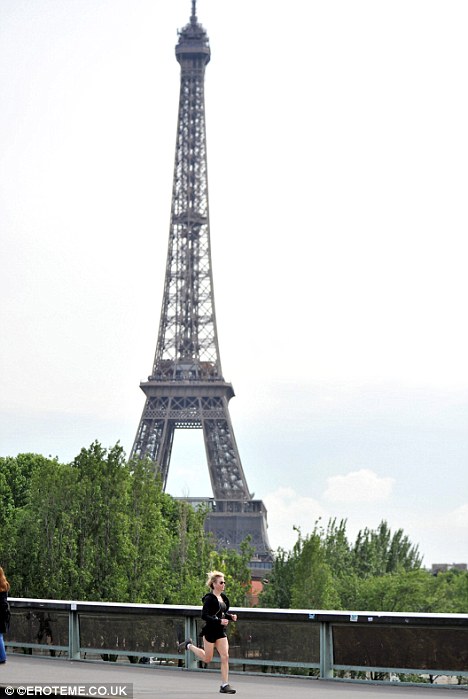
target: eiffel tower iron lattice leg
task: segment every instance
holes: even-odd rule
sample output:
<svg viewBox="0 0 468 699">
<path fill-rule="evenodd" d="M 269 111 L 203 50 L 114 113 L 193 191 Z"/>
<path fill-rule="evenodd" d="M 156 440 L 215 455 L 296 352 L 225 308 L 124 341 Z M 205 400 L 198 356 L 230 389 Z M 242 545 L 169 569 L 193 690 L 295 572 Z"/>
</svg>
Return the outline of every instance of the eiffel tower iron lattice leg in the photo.
<svg viewBox="0 0 468 699">
<path fill-rule="evenodd" d="M 192 0 L 192 12 L 189 23 L 181 30 L 175 52 L 181 68 L 180 89 L 169 239 L 164 288 L 157 344 L 152 373 L 140 386 L 147 396 L 131 455 L 138 458 L 150 457 L 166 488 L 174 437 L 177 429 L 202 429 L 214 499 L 206 498 L 212 506 L 205 524 L 221 547 L 238 548 L 246 536 L 250 536 L 258 561 L 272 561 L 267 534 L 266 509 L 261 501 L 252 499 L 246 481 L 234 435 L 228 405 L 234 394 L 232 386 L 224 380 L 220 360 L 214 302 L 210 238 L 204 92 L 205 68 L 211 57 L 208 36 L 196 16 L 196 1 Z"/>
<path fill-rule="evenodd" d="M 240 460 L 229 415 L 227 394 L 231 386 L 226 384 L 204 386 L 201 382 L 181 388 L 172 384 L 158 384 L 150 381 L 141 385 L 148 397 L 146 402 L 133 452 L 134 455 L 146 455 L 156 462 L 165 487 L 167 480 L 174 434 L 176 428 L 187 429 L 199 428 L 203 430 L 207 458 L 214 497 L 218 499 L 229 499 L 246 500 L 250 497 Z"/>
</svg>

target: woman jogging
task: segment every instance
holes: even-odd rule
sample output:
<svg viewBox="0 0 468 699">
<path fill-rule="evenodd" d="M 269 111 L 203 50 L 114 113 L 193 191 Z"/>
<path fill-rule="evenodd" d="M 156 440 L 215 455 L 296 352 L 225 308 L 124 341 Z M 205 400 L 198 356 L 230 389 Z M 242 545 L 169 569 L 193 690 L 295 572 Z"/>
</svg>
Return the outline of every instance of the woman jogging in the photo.
<svg viewBox="0 0 468 699">
<path fill-rule="evenodd" d="M 229 621 L 237 621 L 237 615 L 229 613 L 229 598 L 224 594 L 225 584 L 224 574 L 218 571 L 210 571 L 207 578 L 207 585 L 211 590 L 203 598 L 202 619 L 206 622 L 200 634 L 204 637 L 204 648 L 199 648 L 192 643 L 192 639 L 188 639 L 178 644 L 179 652 L 187 649 L 194 653 L 202 662 L 208 663 L 212 660 L 215 647 L 220 657 L 221 663 L 221 673 L 222 683 L 220 689 L 221 693 L 233 694 L 237 692 L 228 684 L 229 664 L 229 645 L 226 633 Z"/>
</svg>

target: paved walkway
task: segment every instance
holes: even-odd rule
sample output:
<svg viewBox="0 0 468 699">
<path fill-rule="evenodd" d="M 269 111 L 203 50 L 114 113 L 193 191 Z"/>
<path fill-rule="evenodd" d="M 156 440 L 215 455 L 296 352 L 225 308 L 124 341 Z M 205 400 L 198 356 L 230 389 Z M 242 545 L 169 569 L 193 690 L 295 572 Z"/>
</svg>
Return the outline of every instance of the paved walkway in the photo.
<svg viewBox="0 0 468 699">
<path fill-rule="evenodd" d="M 208 699 L 219 695 L 219 672 L 195 671 L 173 668 L 163 668 L 155 666 L 132 666 L 49 658 L 28 657 L 10 654 L 6 664 L 0 666 L 0 687 L 41 684 L 77 685 L 92 684 L 97 686 L 107 684 L 128 686 L 133 685 L 133 699 L 185 699 L 189 697 Z M 454 694 L 455 688 L 428 686 L 415 686 L 384 685 L 334 682 L 314 679 L 271 676 L 253 676 L 240 673 L 231 673 L 230 680 L 240 699 L 337 699 L 436 699 L 447 699 L 447 691 L 451 698 L 460 697 L 460 693 Z M 6 695 L 0 691 L 0 697 Z"/>
</svg>

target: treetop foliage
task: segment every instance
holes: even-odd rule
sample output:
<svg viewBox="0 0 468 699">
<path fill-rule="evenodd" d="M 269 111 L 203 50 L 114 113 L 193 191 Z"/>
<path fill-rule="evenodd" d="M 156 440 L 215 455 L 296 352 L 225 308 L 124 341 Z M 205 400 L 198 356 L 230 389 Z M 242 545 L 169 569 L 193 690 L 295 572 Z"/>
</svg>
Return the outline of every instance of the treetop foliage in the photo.
<svg viewBox="0 0 468 699">
<path fill-rule="evenodd" d="M 5 568 L 12 587 L 12 596 L 33 598 L 200 605 L 208 570 L 221 570 L 226 575 L 228 595 L 233 606 L 247 606 L 251 582 L 249 564 L 253 553 L 249 540 L 245 541 L 240 552 L 230 550 L 218 551 L 204 529 L 205 512 L 165 494 L 150 460 L 127 460 L 120 444 L 105 450 L 97 441 L 79 453 L 69 465 L 34 453 L 0 458 L 0 564 Z M 363 528 L 352 543 L 348 538 L 345 520 L 331 519 L 325 528 L 318 520 L 310 534 L 305 535 L 297 528 L 297 539 L 291 551 L 277 549 L 270 577 L 260 598 L 260 606 L 285 608 L 456 613 L 468 609 L 468 572 L 452 570 L 435 576 L 423 569 L 418 549 L 401 529 L 392 532 L 387 522 L 382 521 L 375 530 Z"/>
<path fill-rule="evenodd" d="M 106 450 L 96 441 L 87 449 L 83 448 L 71 464 L 66 464 L 35 454 L 21 454 L 16 457 L 0 458 L 0 523 L 2 534 L 0 541 L 0 564 L 6 569 L 12 588 L 12 596 L 36 598 L 179 604 L 201 604 L 207 571 L 216 563 L 230 581 L 229 594 L 235 605 L 243 604 L 250 584 L 249 551 L 217 553 L 211 540 L 204 530 L 205 513 L 165 493 L 150 461 L 138 460 L 128 461 L 120 444 Z"/>
<path fill-rule="evenodd" d="M 446 613 L 465 612 L 468 607 L 468 572 L 453 571 L 435 576 L 421 568 L 422 560 L 417 546 L 413 545 L 401 529 L 392 533 L 387 523 L 383 520 L 375 530 L 365 529 L 359 532 L 353 544 L 349 541 L 346 531 L 346 520 L 331 519 L 325 530 L 317 521 L 312 533 L 304 537 L 299 529 L 296 543 L 290 552 L 279 549 L 274 562 L 271 576 L 261 596 L 260 604 L 267 607 L 372 611 L 435 612 Z"/>
</svg>

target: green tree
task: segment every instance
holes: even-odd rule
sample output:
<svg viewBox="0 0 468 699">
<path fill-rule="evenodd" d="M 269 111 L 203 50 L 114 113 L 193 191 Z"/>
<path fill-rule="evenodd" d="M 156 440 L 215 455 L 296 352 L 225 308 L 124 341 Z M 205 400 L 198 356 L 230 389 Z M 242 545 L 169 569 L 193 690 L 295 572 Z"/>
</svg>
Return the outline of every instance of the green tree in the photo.
<svg viewBox="0 0 468 699">
<path fill-rule="evenodd" d="M 435 576 L 428 572 L 431 582 L 431 590 L 430 611 L 436 613 L 466 613 L 468 606 L 468 571 L 462 571 L 455 569 L 451 569 L 444 573 L 440 573 Z"/>
<path fill-rule="evenodd" d="M 126 598 L 128 587 L 127 580 L 130 549 L 128 519 L 128 502 L 130 486 L 130 471 L 122 447 L 118 444 L 108 450 L 103 448 L 98 442 L 94 442 L 88 449 L 82 449 L 79 455 L 73 460 L 72 468 L 75 473 L 76 483 L 74 517 L 76 522 L 77 540 L 77 563 L 79 571 L 79 587 L 85 599 L 104 600 L 121 600 Z"/>
<path fill-rule="evenodd" d="M 468 573 L 464 571 L 451 571 L 434 576 L 429 571 L 421 569 L 402 571 L 361 579 L 358 593 L 351 608 L 355 610 L 424 613 L 464 613 L 468 607 Z"/>
<path fill-rule="evenodd" d="M 16 457 L 0 457 L 0 471 L 4 476 L 12 494 L 15 507 L 23 507 L 29 500 L 29 491 L 32 476 L 35 470 L 49 463 L 57 463 L 56 459 L 49 459 L 41 455 L 29 453 L 18 454 Z"/>
<path fill-rule="evenodd" d="M 358 576 L 364 577 L 384 574 L 402 570 L 408 571 L 420 568 L 422 562 L 417 546 L 412 545 L 408 538 L 400 528 L 393 535 L 386 521 L 382 521 L 376 531 L 365 528 L 359 532 L 352 550 L 352 567 Z"/>
<path fill-rule="evenodd" d="M 368 529 L 359 532 L 354 545 L 350 544 L 346 532 L 346 520 L 330 519 L 325 530 L 317 521 L 312 533 L 304 538 L 299 529 L 297 540 L 291 552 L 278 549 L 269 582 L 261 596 L 261 603 L 266 606 L 285 608 L 292 607 L 351 609 L 370 609 L 369 603 L 361 606 L 368 597 L 362 581 L 391 573 L 417 571 L 422 563 L 417 548 L 413 546 L 401 529 L 393 535 L 386 522 L 382 522 L 375 531 Z M 380 587 L 369 582 L 369 591 L 373 591 L 371 598 L 378 599 Z"/>
<path fill-rule="evenodd" d="M 298 538 L 291 552 L 287 552 L 282 549 L 278 550 L 274 561 L 270 578 L 260 597 L 261 605 L 276 608 L 336 608 L 339 601 L 332 568 L 327 559 L 332 557 L 333 546 L 331 535 L 329 541 L 328 552 L 324 544 L 324 532 L 320 530 L 317 522 L 314 531 L 303 539 L 301 531 L 296 528 Z M 334 526 L 329 530 L 335 532 Z"/>
<path fill-rule="evenodd" d="M 204 530 L 204 511 L 195 512 L 187 503 L 179 502 L 164 493 L 151 463 L 143 461 L 127 462 L 120 444 L 106 450 L 96 441 L 78 455 L 71 464 L 65 465 L 38 455 L 31 454 L 0 460 L 0 485 L 2 537 L 0 543 L 0 556 L 14 582 L 15 594 L 21 596 L 91 600 L 182 603 L 198 602 L 208 568 L 213 547 Z"/>
<path fill-rule="evenodd" d="M 295 546 L 295 555 L 297 559 L 294 569 L 294 576 L 291 588 L 291 608 L 312 608 L 319 609 L 336 608 L 339 603 L 331 567 L 326 560 L 326 555 L 320 535 L 315 532 L 303 539 L 299 538 Z"/>
<path fill-rule="evenodd" d="M 69 513 L 67 505 L 73 497 L 74 488 L 73 477 L 68 466 L 64 466 L 55 461 L 44 460 L 33 472 L 30 480 L 27 505 L 15 509 L 15 531 L 11 541 L 14 559 L 10 567 L 11 577 L 14 581 L 15 595 L 49 598 L 62 598 L 67 596 L 76 576 L 74 548 L 74 523 Z"/>
<path fill-rule="evenodd" d="M 0 559 L 3 554 L 2 548 L 6 545 L 4 533 L 13 516 L 15 508 L 13 494 L 5 476 L 3 472 L 0 469 L 0 530 L 2 533 L 2 542 L 0 542 Z"/>
<path fill-rule="evenodd" d="M 353 562 L 353 553 L 347 537 L 346 529 L 347 521 L 342 519 L 338 525 L 336 518 L 329 520 L 326 531 L 320 531 L 316 523 L 315 532 L 319 534 L 321 539 L 324 552 L 325 560 L 331 568 L 335 577 L 346 577 L 351 573 Z"/>
<path fill-rule="evenodd" d="M 273 563 L 271 572 L 269 576 L 268 581 L 264 586 L 259 598 L 261 606 L 271 608 L 291 608 L 291 593 L 296 559 L 286 550 L 279 548 L 276 552 Z"/>
<path fill-rule="evenodd" d="M 166 603 L 191 604 L 200 604 L 200 590 L 204 585 L 210 559 L 210 554 L 213 549 L 212 544 L 204 529 L 205 512 L 203 508 L 196 511 L 186 502 L 174 500 L 167 495 L 167 507 L 171 507 L 173 514 L 172 519 L 173 523 L 171 551 L 170 556 L 170 584 L 166 588 Z"/>
<path fill-rule="evenodd" d="M 165 520 L 163 502 L 166 497 L 163 493 L 160 479 L 154 477 L 154 471 L 151 463 L 144 460 L 137 459 L 130 464 L 130 485 L 127 505 L 128 509 L 129 539 L 127 578 L 128 589 L 126 597 L 128 601 L 139 603 L 163 603 L 166 596 L 166 590 L 170 583 L 170 567 L 169 562 L 172 539 Z"/>
</svg>

